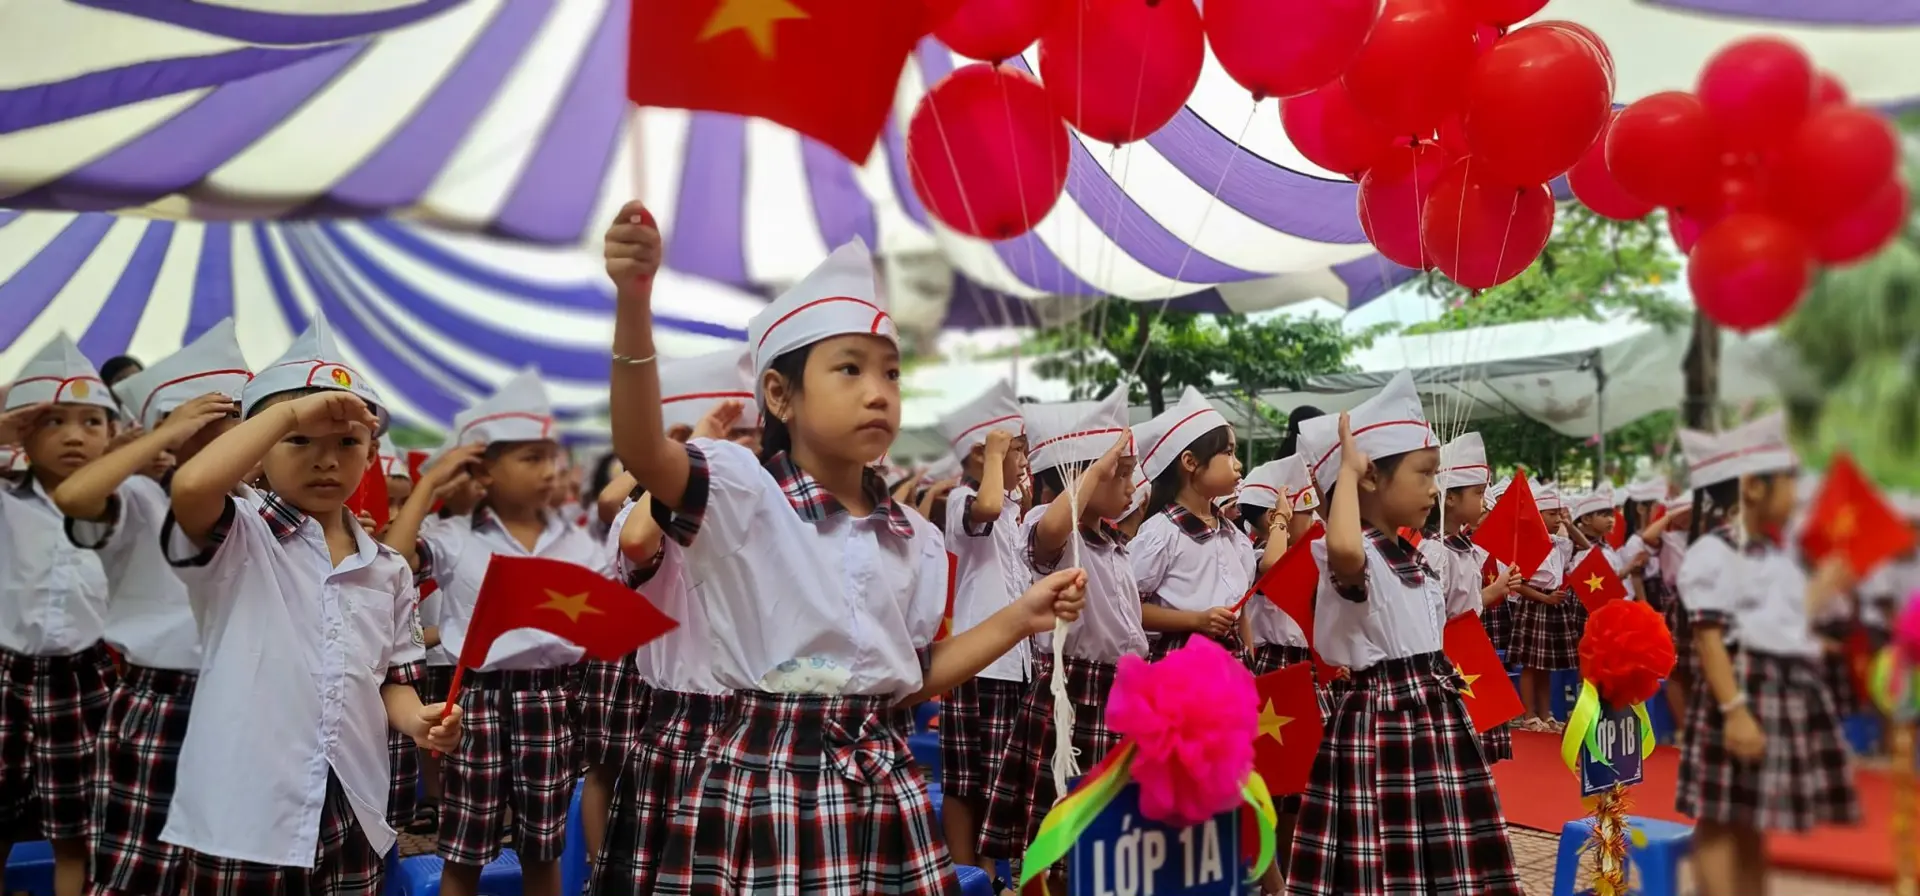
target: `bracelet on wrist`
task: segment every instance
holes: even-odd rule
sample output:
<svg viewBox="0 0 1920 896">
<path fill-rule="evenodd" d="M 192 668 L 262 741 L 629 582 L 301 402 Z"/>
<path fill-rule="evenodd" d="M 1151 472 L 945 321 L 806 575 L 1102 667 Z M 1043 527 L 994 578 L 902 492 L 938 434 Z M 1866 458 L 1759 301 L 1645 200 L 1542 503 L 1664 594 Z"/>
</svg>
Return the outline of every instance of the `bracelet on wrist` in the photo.
<svg viewBox="0 0 1920 896">
<path fill-rule="evenodd" d="M 1748 694 L 1742 693 L 1736 696 L 1732 699 L 1720 704 L 1720 711 L 1724 714 L 1729 714 L 1736 710 L 1746 707 L 1749 702 Z"/>
</svg>

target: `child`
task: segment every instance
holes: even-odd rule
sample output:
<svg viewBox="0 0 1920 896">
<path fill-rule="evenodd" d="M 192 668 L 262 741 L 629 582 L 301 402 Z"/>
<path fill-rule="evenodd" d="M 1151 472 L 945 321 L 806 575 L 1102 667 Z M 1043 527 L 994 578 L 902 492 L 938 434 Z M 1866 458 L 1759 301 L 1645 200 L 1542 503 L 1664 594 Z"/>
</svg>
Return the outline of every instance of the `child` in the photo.
<svg viewBox="0 0 1920 896">
<path fill-rule="evenodd" d="M 1235 605 L 1253 582 L 1254 566 L 1247 542 L 1218 511 L 1215 501 L 1232 494 L 1241 477 L 1232 427 L 1198 391 L 1189 386 L 1179 403 L 1141 427 L 1146 438 L 1138 438 L 1141 468 L 1151 485 L 1144 522 L 1127 548 L 1142 602 L 1142 624 L 1151 634 L 1150 658 L 1158 661 L 1198 632 L 1212 638 L 1242 658 L 1246 647 Z"/>
<path fill-rule="evenodd" d="M 1693 860 L 1697 890 L 1704 896 L 1766 893 L 1769 865 L 1764 842 L 1768 830 L 1806 831 L 1821 824 L 1857 824 L 1861 813 L 1832 701 L 1817 669 L 1821 647 L 1809 623 L 1825 606 L 1842 599 L 1851 585 L 1844 559 L 1833 556 L 1810 578 L 1797 557 L 1774 538 L 1794 513 L 1796 459 L 1787 443 L 1783 417 L 1777 412 L 1717 436 L 1683 429 L 1680 436 L 1696 493 L 1720 492 L 1732 483 L 1738 509 L 1726 525 L 1696 539 L 1687 551 L 1678 580 L 1679 596 L 1691 616 L 1706 689 L 1689 709 L 1675 808 L 1696 820 Z M 1704 524 L 1711 516 L 1696 510 L 1695 518 Z"/>
<path fill-rule="evenodd" d="M 1550 536 L 1551 550 L 1537 571 L 1516 589 L 1523 600 L 1516 608 L 1514 624 L 1507 661 L 1522 668 L 1520 694 L 1528 716 L 1519 724 L 1523 730 L 1558 732 L 1564 730 L 1564 723 L 1554 720 L 1552 711 L 1551 672 L 1578 667 L 1578 644 L 1583 626 L 1584 610 L 1579 601 L 1563 587 L 1563 577 L 1572 564 L 1573 555 L 1586 544 L 1576 541 L 1580 533 L 1567 527 L 1565 504 L 1557 488 L 1543 483 L 1535 492 L 1536 502 Z"/>
<path fill-rule="evenodd" d="M 736 712 L 705 750 L 704 760 L 680 794 L 657 795 L 678 805 L 656 872 L 655 893 L 679 895 L 752 892 L 771 896 L 954 893 L 958 880 L 937 832 L 926 786 L 908 753 L 901 708 L 936 695 L 972 677 L 1029 635 L 1079 615 L 1082 574 L 1067 570 L 1043 580 L 981 626 L 935 643 L 948 592 L 944 545 L 935 527 L 892 502 L 870 464 L 886 454 L 900 425 L 899 348 L 892 319 L 878 307 L 870 253 L 858 240 L 835 251 L 821 266 L 751 319 L 748 332 L 766 428 L 761 458 L 736 444 L 703 439 L 681 444 L 664 436 L 650 305 L 662 241 L 638 202 L 626 205 L 606 235 L 607 270 L 618 290 L 611 395 L 614 443 L 669 538 L 663 563 L 684 563 L 689 586 L 716 632 L 710 666 L 717 684 L 735 690 Z"/>
<path fill-rule="evenodd" d="M 1120 740 L 1104 723 L 1106 698 L 1122 655 L 1146 655 L 1149 646 L 1141 622 L 1141 604 L 1130 563 L 1126 537 L 1105 520 L 1124 515 L 1132 494 L 1133 440 L 1128 426 L 1124 389 L 1117 389 L 1098 404 L 1026 405 L 1021 409 L 1031 444 L 1037 502 L 1020 527 L 1023 558 L 1035 575 L 1047 575 L 1066 563 L 1077 562 L 1086 570 L 1088 593 L 1086 614 L 1063 636 L 1061 669 L 1075 716 L 1070 738 L 1079 769 L 1092 769 Z M 1035 641 L 1035 672 L 988 795 L 978 852 L 986 859 L 1017 861 L 1057 796 L 1052 767 L 1056 737 L 1053 725 L 1053 636 L 1049 630 Z"/>
<path fill-rule="evenodd" d="M 99 894 L 180 893 L 188 863 L 182 851 L 161 841 L 202 656 L 200 637 L 185 586 L 162 554 L 160 536 L 169 508 L 168 484 L 141 474 L 154 458 L 169 451 L 185 462 L 235 424 L 239 397 L 250 375 L 230 320 L 220 322 L 178 352 L 123 380 L 115 390 L 134 422 L 146 432 L 69 477 L 54 494 L 73 545 L 96 552 L 110 581 L 105 638 L 127 661 L 98 739 L 90 832 L 92 892 Z"/>
<path fill-rule="evenodd" d="M 1327 535 L 1312 547 L 1322 571 L 1316 610 L 1316 647 L 1328 663 L 1351 669 L 1352 690 L 1335 707 L 1311 774 L 1292 848 L 1286 885 L 1291 896 L 1382 893 L 1520 896 L 1521 888 L 1496 789 L 1460 693 L 1463 685 L 1441 649 L 1446 609 L 1445 584 L 1397 531 L 1422 526 L 1439 497 L 1435 481 L 1441 460 L 1409 375 L 1402 372 L 1373 397 L 1337 419 L 1315 418 L 1301 427 L 1300 442 L 1328 508 Z"/>
<path fill-rule="evenodd" d="M 86 838 L 96 777 L 94 749 L 114 685 L 113 663 L 102 644 L 108 601 L 108 580 L 95 553 L 74 547 L 62 530 L 63 516 L 49 497 L 70 477 L 100 456 L 109 440 L 109 428 L 117 406 L 108 388 L 68 336 L 59 334 L 28 361 L 10 389 L 0 421 L 0 444 L 20 443 L 31 461 L 19 484 L 0 489 L 0 681 L 7 682 L 6 700 L 0 702 L 0 856 L 16 841 L 50 839 L 55 859 L 55 891 L 62 896 L 77 896 L 86 883 L 89 850 Z"/>
<path fill-rule="evenodd" d="M 421 799 L 423 763 L 432 761 L 405 733 L 390 727 L 388 733 L 391 785 L 387 811 L 388 823 L 398 830 L 411 829 L 429 804 Z M 388 436 L 383 434 L 378 441 L 377 464 L 385 476 L 388 495 L 388 528 L 377 529 L 371 534 L 384 543 L 390 527 L 411 495 L 414 483 L 408 472 L 405 459 Z M 438 644 L 437 628 L 430 629 L 424 622 L 424 615 L 418 605 L 415 613 L 422 616 L 423 645 L 430 650 Z M 431 799 L 437 813 L 438 789 L 438 765 L 434 764 Z M 424 672 L 416 687 L 423 701 L 427 701 Z M 424 595 L 430 584 L 429 580 L 419 582 L 418 590 Z"/>
<path fill-rule="evenodd" d="M 1295 454 L 1259 466 L 1247 475 L 1239 502 L 1244 522 L 1249 526 L 1257 559 L 1255 576 L 1264 575 L 1313 524 L 1318 499 L 1306 478 L 1304 462 Z M 1247 603 L 1244 615 L 1250 648 L 1247 663 L 1256 677 L 1311 659 L 1306 635 L 1297 622 L 1276 607 L 1272 600 L 1257 595 Z"/>
<path fill-rule="evenodd" d="M 438 583 L 430 577 L 416 578 L 425 662 L 416 690 L 424 703 L 444 702 L 448 696 L 456 658 L 441 641 L 439 633 L 441 611 L 447 600 L 438 594 Z M 484 493 L 467 470 L 454 471 L 429 490 L 439 508 L 421 523 L 421 533 L 429 535 L 436 534 L 465 520 L 484 497 Z M 442 755 L 410 745 L 416 757 L 421 776 L 420 801 L 404 830 L 416 835 L 434 835 L 439 831 L 440 805 L 443 795 Z M 437 450 L 423 466 L 423 474 L 433 468 L 452 445 L 446 445 Z M 392 509 L 394 518 L 420 483 L 410 483 L 399 506 Z M 396 480 L 389 476 L 390 487 Z"/>
<path fill-rule="evenodd" d="M 1031 580 L 1020 542 L 1021 503 L 1014 489 L 1025 473 L 1027 440 L 1020 406 L 1010 385 L 1002 379 L 973 401 L 939 420 L 939 428 L 962 467 L 960 482 L 945 495 L 944 534 L 948 552 L 957 559 L 951 630 L 958 633 L 973 628 L 1016 600 Z M 1008 742 L 1031 676 L 1030 645 L 1023 641 L 972 679 L 956 687 L 942 700 L 940 728 L 943 816 L 946 840 L 957 862 L 976 865 L 994 876 L 994 864 L 975 855 L 988 788 L 996 775 L 1002 746 Z"/>
<path fill-rule="evenodd" d="M 1447 620 L 1474 612 L 1484 616 L 1507 606 L 1508 598 L 1519 581 L 1517 572 L 1496 571 L 1483 577 L 1489 558 L 1487 551 L 1471 542 L 1470 531 L 1485 515 L 1485 494 L 1491 474 L 1481 434 L 1469 431 L 1442 445 L 1436 484 L 1445 494 L 1431 515 L 1420 550 L 1430 566 L 1441 574 L 1446 588 Z M 1479 740 L 1489 765 L 1513 757 L 1510 726 L 1504 724 L 1480 733 Z"/>
<path fill-rule="evenodd" d="M 1511 588 L 1507 598 L 1491 606 L 1482 608 L 1480 617 L 1483 628 L 1491 643 L 1501 657 L 1511 665 L 1511 653 L 1512 635 L 1517 608 L 1522 599 L 1517 584 Z M 1479 520 L 1484 520 L 1487 514 L 1491 512 L 1511 483 L 1510 477 L 1493 484 L 1487 488 L 1483 496 Z M 1508 571 L 1504 565 L 1495 561 L 1494 575 L 1499 575 Z M 1483 580 L 1483 584 L 1493 584 Z"/>
<path fill-rule="evenodd" d="M 572 671 L 584 653 L 576 644 L 546 632 L 523 628 L 505 633 L 492 645 L 483 662 L 465 676 L 465 743 L 442 760 L 443 792 L 438 849 L 446 864 L 443 892 L 453 896 L 477 894 L 481 869 L 499 856 L 503 837 L 511 832 L 527 892 L 533 896 L 559 896 L 561 855 L 577 765 L 577 746 L 570 722 L 568 688 Z M 390 528 L 389 542 L 419 577 L 437 582 L 439 635 L 450 653 L 460 657 L 488 568 L 496 555 L 540 557 L 568 562 L 606 574 L 611 571 L 606 549 L 550 505 L 561 479 L 552 413 L 544 386 L 535 372 L 526 371 L 504 382 L 493 395 L 454 417 L 454 447 L 433 467 Z M 430 512 L 433 492 L 462 470 L 470 470 L 487 495 L 471 515 L 425 535 L 420 525 Z"/>
<path fill-rule="evenodd" d="M 317 319 L 282 358 L 251 379 L 242 396 L 243 422 L 202 450 L 173 476 L 170 520 L 162 537 L 196 614 L 204 654 L 163 841 L 194 852 L 184 891 L 188 896 L 314 893 L 371 896 L 380 892 L 384 858 L 396 841 L 384 813 L 390 784 L 384 727 L 399 726 L 429 748 L 448 752 L 460 745 L 459 709 L 421 703 L 412 686 L 422 654 L 413 579 L 401 557 L 376 543 L 343 506 L 373 459 L 386 412 L 361 373 L 345 365 L 324 320 Z M 233 489 L 258 466 L 271 492 L 235 498 Z"/>
</svg>

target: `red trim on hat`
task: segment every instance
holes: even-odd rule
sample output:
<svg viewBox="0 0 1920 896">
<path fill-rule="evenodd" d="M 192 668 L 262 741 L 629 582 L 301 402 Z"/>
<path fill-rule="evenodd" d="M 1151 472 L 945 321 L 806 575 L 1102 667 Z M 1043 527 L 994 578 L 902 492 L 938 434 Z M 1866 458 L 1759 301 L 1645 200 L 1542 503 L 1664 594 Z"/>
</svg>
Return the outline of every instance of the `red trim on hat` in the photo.
<svg viewBox="0 0 1920 896">
<path fill-rule="evenodd" d="M 1242 488 L 1242 494 L 1245 490 L 1258 489 L 1265 490 L 1273 494 L 1276 498 L 1280 496 L 1280 492 L 1273 487 L 1262 484 L 1245 484 Z"/>
<path fill-rule="evenodd" d="M 61 401 L 61 395 L 72 384 L 82 382 L 89 382 L 98 384 L 102 390 L 107 390 L 110 399 L 112 398 L 110 389 L 98 376 L 57 377 L 53 376 L 36 376 L 16 380 L 9 388 L 17 387 L 25 384 L 44 381 L 57 383 L 51 403 L 75 403 L 70 401 L 66 402 Z"/>
<path fill-rule="evenodd" d="M 753 399 L 753 393 L 741 391 L 721 391 L 715 392 L 686 393 L 665 398 L 660 402 L 664 405 L 677 402 L 707 399 Z"/>
<path fill-rule="evenodd" d="M 1194 419 L 1209 412 L 1217 412 L 1215 408 L 1209 407 L 1190 414 L 1170 427 L 1142 457 L 1141 462 L 1143 466 L 1150 463 L 1152 457 L 1158 450 L 1180 427 Z"/>
<path fill-rule="evenodd" d="M 950 440 L 950 444 L 957 445 L 972 433 L 981 428 L 1012 420 L 1021 419 L 1021 415 L 1017 413 L 995 418 L 985 421 L 962 431 L 959 435 Z"/>
<path fill-rule="evenodd" d="M 1131 432 L 1125 426 L 1116 428 L 1107 428 L 1066 433 L 1030 446 L 1030 453 L 1038 452 L 1040 448 L 1051 444 L 1069 439 L 1122 432 Z"/>
<path fill-rule="evenodd" d="M 202 378 L 214 376 L 235 375 L 245 376 L 250 383 L 253 373 L 244 369 L 224 369 L 201 372 L 163 382 L 155 386 L 148 394 L 139 411 L 135 416 L 135 420 L 144 420 L 154 400 L 163 389 Z"/>
<path fill-rule="evenodd" d="M 872 302 L 848 296 L 835 296 L 822 298 L 810 301 L 783 315 L 772 323 L 763 334 L 755 346 L 756 353 L 761 350 L 771 333 L 788 320 L 806 310 L 818 305 L 835 302 L 853 302 L 867 307 L 877 312 L 870 332 L 878 335 L 880 322 L 887 319 L 887 313 Z"/>
<path fill-rule="evenodd" d="M 541 439 L 550 438 L 553 421 L 551 417 L 523 412 L 500 412 L 479 417 L 469 422 L 461 428 L 456 441 L 463 439 L 474 428 L 484 423 L 497 420 L 519 418 L 533 421 L 541 424 Z"/>
<path fill-rule="evenodd" d="M 1706 458 L 1696 463 L 1689 463 L 1690 471 L 1696 470 L 1719 463 L 1723 463 L 1746 456 L 1768 452 L 1783 452 L 1790 451 L 1789 447 L 1783 444 L 1776 443 L 1767 445 L 1752 447 L 1724 453 Z"/>
<path fill-rule="evenodd" d="M 1352 431 L 1351 435 L 1356 439 L 1362 434 L 1374 430 L 1391 426 L 1404 425 L 1420 426 L 1427 431 L 1430 443 L 1432 434 L 1430 425 L 1424 421 L 1418 420 L 1392 420 L 1368 425 Z M 1340 446 L 1337 437 L 1334 446 L 1330 448 L 1312 465 L 1310 472 L 1316 478 L 1319 469 Z M 1421 447 L 1435 447 L 1430 444 Z"/>
</svg>

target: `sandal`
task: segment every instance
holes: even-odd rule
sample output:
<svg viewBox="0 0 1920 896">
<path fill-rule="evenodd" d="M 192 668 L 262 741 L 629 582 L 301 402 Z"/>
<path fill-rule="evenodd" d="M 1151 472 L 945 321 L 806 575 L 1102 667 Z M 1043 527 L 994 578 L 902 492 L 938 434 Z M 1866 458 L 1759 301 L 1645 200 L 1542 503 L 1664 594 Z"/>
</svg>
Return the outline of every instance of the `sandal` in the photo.
<svg viewBox="0 0 1920 896">
<path fill-rule="evenodd" d="M 404 828 L 405 833 L 420 835 L 431 835 L 437 833 L 439 828 L 439 808 L 437 802 L 422 802 L 411 821 Z"/>
</svg>

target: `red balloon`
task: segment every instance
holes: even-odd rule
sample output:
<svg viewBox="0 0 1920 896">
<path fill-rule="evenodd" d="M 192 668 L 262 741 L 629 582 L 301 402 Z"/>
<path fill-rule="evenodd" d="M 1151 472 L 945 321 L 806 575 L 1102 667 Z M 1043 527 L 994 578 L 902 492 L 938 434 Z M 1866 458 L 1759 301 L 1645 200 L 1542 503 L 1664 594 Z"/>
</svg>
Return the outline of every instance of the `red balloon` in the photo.
<svg viewBox="0 0 1920 896">
<path fill-rule="evenodd" d="M 1608 122 L 1611 114 L 1611 90 L 1607 74 L 1593 47 L 1583 38 L 1557 29 L 1529 26 L 1510 33 L 1474 63 L 1468 85 L 1464 121 L 1466 137 L 1483 175 L 1517 185 L 1544 183 L 1569 169 L 1585 155 Z"/>
<path fill-rule="evenodd" d="M 1459 108 L 1464 98 L 1467 77 L 1475 57 L 1474 22 L 1459 13 L 1448 0 L 1389 0 L 1357 57 L 1341 78 L 1357 105 L 1395 135 L 1428 136 L 1447 114 Z"/>
<path fill-rule="evenodd" d="M 1517 187 L 1479 176 L 1475 159 L 1471 157 L 1452 162 L 1435 183 L 1421 215 L 1421 237 L 1425 253 L 1434 266 L 1461 285 L 1474 289 L 1489 288 L 1517 277 L 1541 254 L 1550 236 L 1555 212 L 1552 196 L 1543 185 Z"/>
<path fill-rule="evenodd" d="M 1862 260 L 1876 253 L 1895 237 L 1908 217 L 1909 194 L 1905 186 L 1897 180 L 1890 181 L 1865 204 L 1813 236 L 1813 254 L 1820 262 L 1837 265 Z"/>
<path fill-rule="evenodd" d="M 1721 158 L 1711 120 L 1698 99 L 1691 94 L 1676 91 L 1653 94 L 1629 105 L 1614 118 L 1606 143 L 1606 166 L 1619 184 L 1636 198 L 1659 205 L 1682 206 L 1697 204 L 1713 195 Z"/>
<path fill-rule="evenodd" d="M 1206 39 L 1221 67 L 1258 100 L 1270 97 L 1289 97 L 1311 92 L 1339 76 L 1355 58 L 1379 12 L 1381 0 L 1206 0 L 1203 12 Z"/>
<path fill-rule="evenodd" d="M 1568 172 L 1568 182 L 1576 198 L 1597 214 L 1613 220 L 1633 220 L 1642 218 L 1653 211 L 1655 205 L 1634 197 L 1618 184 L 1606 167 L 1605 155 L 1606 135 L 1610 122 L 1580 160 Z"/>
<path fill-rule="evenodd" d="M 1523 21 L 1540 11 L 1546 4 L 1548 0 L 1463 0 L 1462 5 L 1475 21 L 1504 27 Z"/>
<path fill-rule="evenodd" d="M 1608 46 L 1598 33 L 1587 27 L 1578 23 L 1564 20 L 1544 20 L 1533 23 L 1527 27 L 1552 28 L 1580 38 L 1588 43 L 1602 63 L 1607 73 L 1610 86 L 1615 84 L 1615 63 Z"/>
<path fill-rule="evenodd" d="M 994 63 L 1018 55 L 1037 40 L 1053 14 L 1053 0 L 966 0 L 934 30 L 934 36 L 953 51 L 968 58 Z"/>
<path fill-rule="evenodd" d="M 1811 113 L 1790 136 L 1769 172 L 1776 209 L 1797 224 L 1811 231 L 1818 230 L 1865 204 L 1895 173 L 1899 157 L 1898 139 L 1888 121 L 1879 114 L 1851 106 L 1828 106 Z"/>
<path fill-rule="evenodd" d="M 1281 120 L 1289 139 L 1305 158 L 1320 167 L 1358 181 L 1364 173 L 1394 149 L 1394 137 L 1357 108 L 1343 84 L 1336 80 L 1308 94 L 1283 100 L 1280 105 Z"/>
<path fill-rule="evenodd" d="M 1039 64 L 1041 77 L 1060 117 L 1093 139 L 1117 145 L 1133 142 L 1154 133 L 1178 113 L 1193 93 L 1205 61 L 1205 41 L 1199 12 L 1191 0 L 1067 0 L 1041 37 Z"/>
<path fill-rule="evenodd" d="M 1422 250 L 1420 226 L 1422 208 L 1434 185 L 1451 161 L 1442 147 L 1428 143 L 1393 152 L 1369 170 L 1360 182 L 1356 200 L 1358 216 L 1364 233 L 1381 255 L 1405 267 L 1422 270 L 1432 267 L 1431 261 Z"/>
<path fill-rule="evenodd" d="M 1741 214 L 1728 217 L 1706 230 L 1690 253 L 1687 278 L 1697 305 L 1708 317 L 1729 328 L 1747 333 L 1770 325 L 1784 318 L 1803 296 L 1812 276 L 1812 259 L 1807 241 L 1794 226 L 1770 215 Z"/>
<path fill-rule="evenodd" d="M 1457 114 L 1443 119 L 1436 131 L 1436 142 L 1453 158 L 1462 158 L 1470 153 L 1468 142 L 1461 116 Z"/>
<path fill-rule="evenodd" d="M 931 213 L 946 226 L 968 235 L 999 241 L 1028 232 L 1055 206 L 1065 186 L 1071 137 L 1041 85 L 1030 76 L 1012 67 L 976 63 L 955 70 L 923 96 L 909 123 L 907 154 L 914 190 Z"/>
<path fill-rule="evenodd" d="M 1814 73 L 1810 59 L 1796 45 L 1774 37 L 1755 37 L 1729 44 L 1710 59 L 1698 78 L 1697 93 L 1718 131 L 1723 146 L 1738 150 L 1763 150 L 1782 143 L 1805 116 L 1812 105 Z"/>
<path fill-rule="evenodd" d="M 1831 72 L 1820 71 L 1815 74 L 1813 91 L 1814 95 L 1813 108 L 1819 108 L 1831 105 L 1847 105 L 1850 101 L 1849 94 L 1842 83 Z"/>
<path fill-rule="evenodd" d="M 1676 245 L 1682 253 L 1690 253 L 1709 225 L 1691 217 L 1676 209 L 1667 209 L 1667 223 L 1669 231 Z"/>
</svg>

